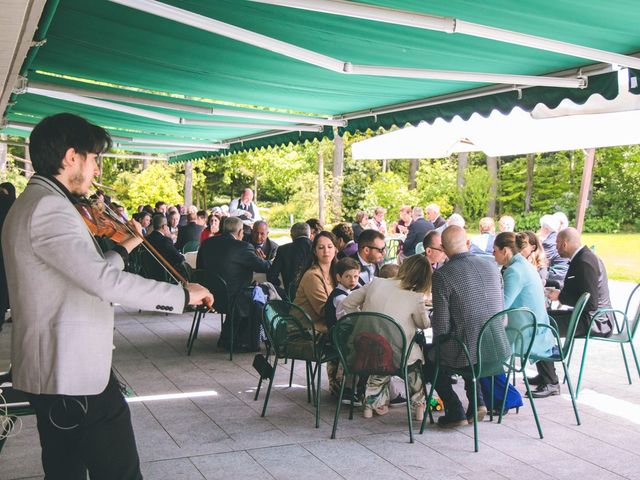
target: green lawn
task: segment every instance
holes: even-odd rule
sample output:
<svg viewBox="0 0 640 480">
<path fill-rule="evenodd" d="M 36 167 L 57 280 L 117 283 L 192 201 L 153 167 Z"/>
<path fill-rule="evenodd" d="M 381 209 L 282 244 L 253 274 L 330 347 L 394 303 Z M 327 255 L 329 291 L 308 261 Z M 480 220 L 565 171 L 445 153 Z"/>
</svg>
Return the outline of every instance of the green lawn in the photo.
<svg viewBox="0 0 640 480">
<path fill-rule="evenodd" d="M 603 261 L 606 267 L 609 279 L 640 282 L 640 234 L 633 234 L 620 233 L 616 234 L 583 234 L 583 243 L 589 246 L 595 246 L 595 252 Z"/>
</svg>

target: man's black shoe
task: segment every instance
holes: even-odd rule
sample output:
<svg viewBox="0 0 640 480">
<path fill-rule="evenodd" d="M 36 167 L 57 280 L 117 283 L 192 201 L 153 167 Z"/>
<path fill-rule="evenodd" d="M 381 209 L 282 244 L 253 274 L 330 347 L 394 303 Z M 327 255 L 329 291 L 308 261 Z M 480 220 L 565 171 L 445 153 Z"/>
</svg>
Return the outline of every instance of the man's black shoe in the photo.
<svg viewBox="0 0 640 480">
<path fill-rule="evenodd" d="M 531 392 L 534 399 L 535 398 L 545 398 L 551 396 L 560 394 L 560 384 L 542 384 L 537 386 L 535 390 Z"/>
<path fill-rule="evenodd" d="M 349 405 L 351 404 L 352 397 L 353 399 L 353 404 L 358 407 L 362 406 L 362 400 L 356 395 L 354 395 L 350 388 L 345 388 L 343 393 L 342 404 Z"/>
<path fill-rule="evenodd" d="M 539 375 L 537 375 L 533 377 L 527 377 L 527 378 L 529 385 L 537 386 L 543 383 L 541 375 L 537 374 Z"/>
<path fill-rule="evenodd" d="M 392 399 L 390 402 L 390 406 L 393 407 L 402 406 L 406 405 L 407 401 L 406 399 L 399 394 L 398 394 L 396 398 Z"/>
</svg>

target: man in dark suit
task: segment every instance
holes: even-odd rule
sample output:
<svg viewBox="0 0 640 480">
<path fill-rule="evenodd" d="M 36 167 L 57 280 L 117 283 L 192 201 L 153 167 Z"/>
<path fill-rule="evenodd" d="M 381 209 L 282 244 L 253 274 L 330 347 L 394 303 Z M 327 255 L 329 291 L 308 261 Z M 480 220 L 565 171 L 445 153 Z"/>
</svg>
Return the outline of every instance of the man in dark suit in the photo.
<svg viewBox="0 0 640 480">
<path fill-rule="evenodd" d="M 504 308 L 502 285 L 502 278 L 493 260 L 471 254 L 464 229 L 457 226 L 449 226 L 442 234 L 442 246 L 450 260 L 433 273 L 433 305 L 432 324 L 434 342 L 439 335 L 451 334 L 466 342 L 472 363 L 477 363 L 477 343 L 480 330 L 489 318 Z M 464 375 L 465 387 L 470 406 L 465 413 L 462 404 L 453 389 L 449 377 L 443 374 L 448 366 L 456 368 L 468 367 L 468 361 L 457 343 L 449 341 L 442 344 L 440 354 L 441 366 L 444 370 L 438 377 L 435 388 L 444 404 L 446 414 L 438 419 L 438 427 L 452 427 L 465 425 L 473 418 L 471 378 Z M 483 362 L 507 359 L 511 351 L 503 325 L 498 325 L 485 338 L 493 340 L 491 348 L 483 348 Z M 486 414 L 487 410 L 479 387 L 477 393 L 479 422 Z M 427 375 L 432 377 L 434 370 L 435 350 L 429 351 L 426 369 Z M 496 356 L 489 359 L 488 351 Z"/>
<path fill-rule="evenodd" d="M 430 263 L 433 270 L 440 268 L 444 264 L 447 259 L 447 257 L 442 246 L 441 233 L 436 230 L 429 231 L 423 240 L 424 253 Z"/>
<path fill-rule="evenodd" d="M 233 299 L 243 286 L 248 285 L 252 280 L 254 272 L 265 273 L 271 264 L 257 255 L 253 246 L 246 242 L 242 241 L 243 235 L 243 221 L 237 217 L 230 217 L 225 220 L 223 227 L 223 232 L 221 236 L 210 237 L 204 241 L 198 252 L 196 264 L 198 269 L 203 269 L 216 272 L 226 281 L 230 297 Z"/>
<path fill-rule="evenodd" d="M 445 219 L 440 215 L 440 207 L 436 204 L 429 204 L 426 208 L 427 219 L 432 222 L 435 228 L 437 229 L 441 227 L 447 223 Z"/>
<path fill-rule="evenodd" d="M 272 265 L 267 274 L 267 280 L 278 287 L 282 284 L 285 290 L 289 293 L 291 284 L 295 285 L 301 274 L 311 261 L 311 249 L 312 243 L 310 237 L 310 228 L 308 224 L 304 222 L 298 222 L 291 227 L 290 232 L 292 242 L 279 247 Z M 279 277 L 282 276 L 282 283 Z"/>
<path fill-rule="evenodd" d="M 153 215 L 152 225 L 153 231 L 147 237 L 148 241 L 166 261 L 185 277 L 186 275 L 185 258 L 175 247 L 171 239 L 167 220 L 165 216 L 160 213 Z"/>
<path fill-rule="evenodd" d="M 279 247 L 277 243 L 268 238 L 269 230 L 267 222 L 263 220 L 257 220 L 253 225 L 250 234 L 244 236 L 243 240 L 254 246 L 257 255 L 262 258 L 271 261 L 275 258 L 277 250 Z"/>
<path fill-rule="evenodd" d="M 371 282 L 373 278 L 379 275 L 379 265 L 382 261 L 384 257 L 386 247 L 384 234 L 376 230 L 371 229 L 363 231 L 359 238 L 358 245 L 358 251 L 350 257 L 356 260 L 359 264 L 361 268 L 359 280 L 359 285 L 363 286 Z"/>
<path fill-rule="evenodd" d="M 423 211 L 421 207 L 414 207 L 412 211 L 412 218 L 413 220 L 409 226 L 407 236 L 403 244 L 403 252 L 405 256 L 410 256 L 415 254 L 415 246 L 421 243 L 428 232 L 435 229 L 434 225 L 432 222 L 425 219 Z"/>
<path fill-rule="evenodd" d="M 557 251 L 562 257 L 570 260 L 569 266 L 562 290 L 552 289 L 547 289 L 547 297 L 553 301 L 558 301 L 565 305 L 574 306 L 583 293 L 588 292 L 590 297 L 579 320 L 576 329 L 576 336 L 586 336 L 592 316 L 600 308 L 611 308 L 606 270 L 601 260 L 587 247 L 582 245 L 580 233 L 574 228 L 566 228 L 558 233 L 556 240 Z M 537 386 L 536 390 L 531 393 L 536 398 L 543 398 L 561 393 L 558 379 L 553 362 L 538 362 L 536 366 L 538 370 L 538 375 L 530 379 L 530 383 Z M 607 337 L 611 335 L 613 322 L 611 314 L 601 317 L 594 323 L 590 335 Z M 555 319 L 559 329 L 560 336 L 565 336 L 572 310 L 553 310 L 548 313 Z"/>
<path fill-rule="evenodd" d="M 191 241 L 200 241 L 200 237 L 204 226 L 197 223 L 197 210 L 195 206 L 190 206 L 187 210 L 187 225 L 178 228 L 178 234 L 175 246 L 177 250 L 181 250 L 185 245 Z"/>
</svg>

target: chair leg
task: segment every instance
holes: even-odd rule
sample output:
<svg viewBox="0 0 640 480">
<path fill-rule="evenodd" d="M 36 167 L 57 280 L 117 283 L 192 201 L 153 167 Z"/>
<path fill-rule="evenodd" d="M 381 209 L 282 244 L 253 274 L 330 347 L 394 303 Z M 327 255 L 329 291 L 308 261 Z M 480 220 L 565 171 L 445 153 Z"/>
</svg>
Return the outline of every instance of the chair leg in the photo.
<svg viewBox="0 0 640 480">
<path fill-rule="evenodd" d="M 320 399 L 322 370 L 322 366 L 319 361 L 316 366 L 317 384 L 315 400 L 315 427 L 319 429 L 319 421 Z"/>
<path fill-rule="evenodd" d="M 578 381 L 575 393 L 576 398 L 578 398 L 582 379 L 584 366 L 586 361 L 588 342 L 588 337 L 585 339 L 583 352 L 581 362 L 579 374 Z M 568 383 L 568 370 L 569 366 L 567 363 L 565 373 L 565 379 Z"/>
<path fill-rule="evenodd" d="M 292 386 L 292 382 L 294 370 L 295 361 L 296 360 L 292 359 L 290 367 L 289 385 L 290 389 Z M 286 364 L 286 360 L 285 358 L 285 362 Z"/>
<path fill-rule="evenodd" d="M 202 317 L 204 316 L 205 312 L 196 312 L 197 314 L 197 318 L 195 319 L 195 323 L 188 347 L 187 353 L 190 357 L 193 346 L 198 334 L 200 322 Z"/>
<path fill-rule="evenodd" d="M 430 408 L 431 401 L 439 373 L 439 366 L 437 363 L 434 373 L 428 397 L 427 396 L 426 402 L 427 408 Z M 424 416 L 419 433 L 422 435 L 426 426 L 426 416 Z M 432 419 L 431 415 L 430 416 Z"/>
<path fill-rule="evenodd" d="M 478 415 L 477 392 L 477 380 L 474 373 L 472 380 L 473 400 L 473 411 L 474 419 L 473 417 L 474 433 L 474 451 L 477 452 L 479 451 L 478 438 L 478 418 L 477 413 Z"/>
<path fill-rule="evenodd" d="M 567 371 L 569 369 L 571 362 L 576 339 L 574 338 L 569 351 L 568 355 L 565 360 L 566 360 Z M 567 377 L 565 374 L 565 378 L 563 379 L 563 383 L 564 385 L 567 381 Z M 585 339 L 585 344 L 587 343 L 587 339 Z M 586 344 L 585 346 L 585 351 L 586 349 Z M 583 355 L 583 359 L 584 361 L 584 357 Z"/>
<path fill-rule="evenodd" d="M 620 342 L 620 346 L 622 354 L 626 372 L 628 380 L 628 382 L 631 386 L 632 383 L 627 360 L 624 348 L 624 344 Z"/>
<path fill-rule="evenodd" d="M 533 395 L 532 395 L 529 383 L 525 374 L 525 378 L 524 380 L 527 392 L 527 396 L 528 396 L 536 424 L 538 431 L 540 439 L 543 439 L 543 434 L 539 420 L 536 407 L 535 406 Z"/>
<path fill-rule="evenodd" d="M 343 376 L 337 404 L 336 407 L 333 426 L 331 437 L 331 439 L 336 439 L 336 433 L 339 414 L 345 386 L 346 376 Z"/>
<path fill-rule="evenodd" d="M 409 429 L 410 443 L 414 443 L 413 428 L 412 420 L 411 405 L 411 398 L 409 394 L 408 375 L 405 367 L 404 373 L 405 393 L 407 411 L 408 423 Z"/>
<path fill-rule="evenodd" d="M 197 317 L 198 317 L 200 313 L 199 309 L 194 312 L 194 315 L 190 331 L 188 338 L 186 347 L 188 349 L 191 342 L 191 338 L 192 338 L 196 322 Z"/>
<path fill-rule="evenodd" d="M 628 343 L 630 343 L 631 349 L 634 359 L 639 377 L 640 377 L 640 365 L 638 362 L 637 356 L 635 350 L 633 343 L 633 340 L 632 340 Z"/>
<path fill-rule="evenodd" d="M 574 395 L 574 393 L 568 373 L 568 368 L 564 361 L 562 362 L 565 375 L 567 379 L 567 384 L 571 398 L 575 416 L 576 416 L 577 425 L 581 425 L 580 417 L 579 416 L 577 407 L 576 402 L 577 395 Z"/>
<path fill-rule="evenodd" d="M 306 381 L 307 399 L 307 403 L 311 403 L 311 392 L 312 388 L 311 383 L 312 382 L 311 375 L 311 371 L 310 362 L 307 361 L 305 364 L 306 372 Z"/>
<path fill-rule="evenodd" d="M 349 414 L 349 420 L 353 420 L 354 402 L 355 391 L 356 385 L 356 375 L 352 375 L 352 382 L 351 389 L 352 395 L 350 403 Z M 344 374 L 343 377 L 347 377 Z"/>
<path fill-rule="evenodd" d="M 501 404 L 498 422 L 501 425 L 506 405 L 506 401 L 508 392 L 509 383 L 506 381 Z M 512 357 L 510 364 L 509 369 L 506 376 L 506 380 L 508 379 L 512 371 L 515 377 L 515 358 Z M 526 374 L 524 374 L 524 368 L 521 369 L 523 373 L 523 377 L 525 377 L 525 384 L 526 382 Z"/>
<path fill-rule="evenodd" d="M 234 318 L 235 316 L 233 311 L 233 309 L 231 313 L 227 315 L 227 320 L 230 321 L 231 334 L 230 343 L 229 360 L 232 361 L 233 359 L 233 351 L 234 345 L 235 329 Z"/>
<path fill-rule="evenodd" d="M 271 391 L 276 372 L 278 361 L 278 359 L 277 354 L 274 359 L 274 367 L 272 371 L 272 374 L 270 378 L 268 387 L 263 406 L 263 411 L 262 409 L 261 417 L 265 416 L 268 403 L 270 396 Z"/>
<path fill-rule="evenodd" d="M 491 376 L 491 386 L 490 403 L 489 414 L 489 418 L 491 422 L 493 421 L 494 401 L 495 376 Z M 508 383 L 509 376 L 507 372 L 507 375 L 504 382 Z"/>
<path fill-rule="evenodd" d="M 257 401 L 261 387 L 263 379 L 262 376 L 260 376 L 257 388 L 254 397 L 254 401 Z M 270 356 L 270 345 L 267 345 L 266 355 L 266 359 L 268 363 L 268 361 Z"/>
</svg>

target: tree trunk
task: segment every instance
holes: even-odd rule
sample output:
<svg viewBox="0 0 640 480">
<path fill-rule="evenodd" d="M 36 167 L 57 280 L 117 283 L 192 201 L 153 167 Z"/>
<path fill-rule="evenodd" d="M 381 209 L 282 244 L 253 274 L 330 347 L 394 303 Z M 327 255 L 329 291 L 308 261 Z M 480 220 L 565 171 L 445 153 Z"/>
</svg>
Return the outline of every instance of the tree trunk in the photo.
<svg viewBox="0 0 640 480">
<path fill-rule="evenodd" d="M 468 164 L 468 152 L 461 152 L 457 154 L 458 159 L 457 180 L 457 185 L 458 197 L 460 197 L 465 183 L 464 178 L 464 174 L 467 168 Z M 456 204 L 454 209 L 456 213 L 460 213 L 462 209 L 460 204 Z"/>
<path fill-rule="evenodd" d="M 321 223 L 324 224 L 325 212 L 324 185 L 324 161 L 322 152 L 320 146 L 318 146 L 318 209 L 318 217 Z"/>
<path fill-rule="evenodd" d="M 149 164 L 149 160 L 148 158 L 144 158 L 142 161 L 142 171 L 144 171 L 148 168 Z"/>
<path fill-rule="evenodd" d="M 531 210 L 531 205 L 533 189 L 534 173 L 535 158 L 535 154 L 531 153 L 527 155 L 527 169 L 526 186 L 524 203 L 524 209 L 525 213 L 529 213 Z"/>
<path fill-rule="evenodd" d="M 24 149 L 25 151 L 25 159 L 26 161 L 24 166 L 25 168 L 25 175 L 27 179 L 31 178 L 35 172 L 34 171 L 30 156 L 30 153 L 28 144 L 26 144 Z"/>
<path fill-rule="evenodd" d="M 388 169 L 388 160 L 385 159 L 381 161 L 381 169 L 382 173 L 386 172 Z"/>
<path fill-rule="evenodd" d="M 256 172 L 254 172 L 253 185 L 254 201 L 257 205 L 258 199 L 258 177 Z"/>
<path fill-rule="evenodd" d="M 184 203 L 185 207 L 192 205 L 193 201 L 193 190 L 192 186 L 193 182 L 193 166 L 191 161 L 187 161 L 185 164 L 185 178 L 184 199 Z"/>
<path fill-rule="evenodd" d="M 596 150 L 595 148 L 585 149 L 585 161 L 579 197 L 579 202 L 577 207 L 576 222 L 576 228 L 580 233 L 583 230 L 585 213 L 588 206 L 590 193 L 593 177 L 593 166 L 594 168 Z"/>
<path fill-rule="evenodd" d="M 344 165 L 344 141 L 343 137 L 339 135 L 337 127 L 333 127 L 334 137 L 333 162 L 332 195 L 332 205 L 333 217 L 340 219 L 342 218 L 342 188 Z"/>
<path fill-rule="evenodd" d="M 497 187 L 498 183 L 498 163 L 499 157 L 487 156 L 487 167 L 489 175 L 490 180 L 488 205 L 487 212 L 487 216 L 492 217 L 496 216 Z"/>
<path fill-rule="evenodd" d="M 410 162 L 409 167 L 408 182 L 408 186 L 409 190 L 413 190 L 417 187 L 416 180 L 417 171 L 419 170 L 420 163 L 420 159 L 411 159 Z"/>
<path fill-rule="evenodd" d="M 7 135 L 0 135 L 0 139 L 2 142 L 0 142 L 0 179 L 5 182 L 6 178 L 6 166 L 8 149 L 8 145 L 3 142 L 7 140 Z"/>
</svg>

